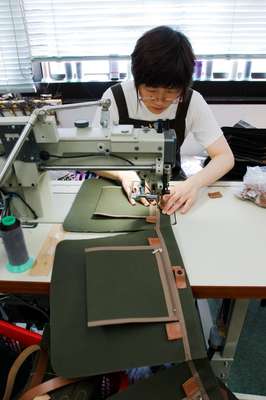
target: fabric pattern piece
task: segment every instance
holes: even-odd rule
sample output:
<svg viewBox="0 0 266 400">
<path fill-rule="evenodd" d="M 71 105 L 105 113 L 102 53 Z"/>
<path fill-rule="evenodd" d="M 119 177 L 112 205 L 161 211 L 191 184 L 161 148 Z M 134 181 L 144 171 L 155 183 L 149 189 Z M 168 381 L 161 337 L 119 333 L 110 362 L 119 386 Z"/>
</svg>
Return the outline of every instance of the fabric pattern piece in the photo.
<svg viewBox="0 0 266 400">
<path fill-rule="evenodd" d="M 110 181 L 105 179 L 92 179 L 90 180 L 85 180 L 82 185 L 64 221 L 63 225 L 64 231 L 79 232 L 125 232 L 145 230 L 153 230 L 154 228 L 153 224 L 147 223 L 144 219 L 116 218 L 116 219 L 93 216 L 97 204 L 100 197 L 101 191 L 104 186 L 109 186 L 117 187 L 117 185 L 114 181 Z M 119 203 L 124 201 L 124 196 L 121 191 L 121 195 L 117 200 Z M 132 207 L 129 203 L 128 207 Z"/>
<path fill-rule="evenodd" d="M 162 249 L 150 246 L 106 246 L 86 249 L 86 283 L 87 303 L 88 327 L 127 323 L 138 323 L 168 321 L 174 321 L 178 320 L 178 315 L 173 303 L 168 284 L 168 279 L 174 280 L 173 273 L 167 273 L 161 254 Z"/>
<path fill-rule="evenodd" d="M 66 377 L 83 377 L 149 365 L 158 365 L 168 362 L 183 362 L 186 358 L 182 339 L 169 341 L 167 337 L 165 323 L 161 322 L 143 324 L 126 324 L 87 328 L 85 248 L 89 248 L 101 246 L 132 246 L 147 245 L 148 238 L 157 236 L 155 231 L 144 231 L 106 238 L 87 240 L 64 240 L 57 245 L 51 284 L 51 354 L 52 364 L 57 374 Z M 200 324 L 190 287 L 181 290 L 180 298 L 187 328 L 192 358 L 204 358 L 206 353 Z M 161 216 L 164 233 L 168 247 L 172 265 L 183 265 L 182 259 L 175 241 L 168 216 Z M 65 262 L 71 259 L 75 262 Z"/>
<path fill-rule="evenodd" d="M 225 400 L 234 399 L 233 395 L 225 388 L 221 389 L 206 357 L 205 341 L 191 291 L 185 276 L 185 285 L 178 286 L 175 273 L 175 305 L 179 315 L 179 322 L 171 322 L 167 325 L 163 322 L 138 323 L 87 327 L 86 323 L 87 315 L 84 305 L 86 301 L 86 261 L 85 252 L 93 254 L 108 251 L 98 265 L 99 270 L 110 261 L 111 271 L 117 261 L 117 254 L 114 260 L 105 260 L 110 252 L 124 250 L 130 247 L 147 248 L 147 241 L 150 247 L 160 246 L 162 261 L 170 268 L 184 269 L 182 259 L 171 228 L 169 216 L 157 216 L 155 230 L 139 232 L 107 238 L 88 240 L 68 240 L 58 244 L 57 248 L 51 286 L 51 353 L 52 365 L 56 373 L 68 378 L 91 376 L 111 372 L 140 367 L 153 366 L 158 370 L 162 364 L 171 364 L 168 370 L 160 372 L 145 381 L 137 383 L 126 391 L 116 395 L 118 400 L 120 395 L 126 400 L 150 398 L 180 399 Z M 170 324 L 178 324 L 182 335 L 169 339 L 166 327 Z M 126 274 L 118 279 L 122 286 L 128 278 Z M 100 279 L 108 279 L 108 270 L 105 270 Z M 66 259 L 76 261 L 66 263 Z M 142 261 L 147 262 L 142 255 Z"/>
<path fill-rule="evenodd" d="M 119 218 L 145 218 L 150 215 L 154 215 L 155 211 L 155 206 L 151 206 L 147 207 L 137 202 L 136 205 L 132 206 L 124 194 L 122 188 L 119 186 L 104 186 L 101 191 L 99 199 L 96 208 L 94 212 L 94 216 L 101 215 L 101 216 Z"/>
</svg>

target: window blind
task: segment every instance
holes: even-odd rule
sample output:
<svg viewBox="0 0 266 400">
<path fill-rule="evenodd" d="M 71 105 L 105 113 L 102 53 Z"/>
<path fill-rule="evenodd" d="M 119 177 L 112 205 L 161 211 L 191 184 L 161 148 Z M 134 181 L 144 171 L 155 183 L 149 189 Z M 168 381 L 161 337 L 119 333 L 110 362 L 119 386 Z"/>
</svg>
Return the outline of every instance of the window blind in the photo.
<svg viewBox="0 0 266 400">
<path fill-rule="evenodd" d="M 1 0 L 0 3 L 0 93 L 11 92 L 34 92 L 34 86 L 32 78 L 31 62 L 31 58 L 25 23 L 23 16 L 23 11 L 19 0 Z"/>
<path fill-rule="evenodd" d="M 71 58 L 87 58 L 114 55 L 130 55 L 137 39 L 142 33 L 151 28 L 160 25 L 168 25 L 181 30 L 188 36 L 197 55 L 240 55 L 266 56 L 266 0 L 260 0 L 117 0 L 23 0 L 33 59 L 40 60 L 57 60 Z"/>
</svg>

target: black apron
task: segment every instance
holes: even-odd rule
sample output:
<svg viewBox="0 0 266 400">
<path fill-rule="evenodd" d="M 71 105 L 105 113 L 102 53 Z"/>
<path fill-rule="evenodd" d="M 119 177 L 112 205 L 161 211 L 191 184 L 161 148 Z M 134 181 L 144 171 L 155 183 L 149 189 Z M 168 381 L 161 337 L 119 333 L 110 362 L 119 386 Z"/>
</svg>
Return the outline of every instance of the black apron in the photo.
<svg viewBox="0 0 266 400">
<path fill-rule="evenodd" d="M 140 128 L 146 126 L 153 126 L 157 131 L 162 132 L 170 129 L 174 129 L 176 133 L 177 142 L 176 157 L 176 162 L 175 166 L 172 171 L 172 179 L 177 180 L 184 179 L 185 175 L 181 168 L 180 148 L 184 141 L 185 135 L 186 121 L 185 121 L 192 94 L 193 93 L 192 89 L 188 89 L 184 97 L 182 102 L 180 102 L 177 108 L 175 119 L 169 120 L 147 121 L 143 120 L 133 119 L 129 117 L 128 110 L 124 93 L 121 84 L 117 84 L 111 87 L 112 92 L 118 109 L 119 119 L 118 124 L 127 124 L 132 125 L 136 128 Z"/>
</svg>

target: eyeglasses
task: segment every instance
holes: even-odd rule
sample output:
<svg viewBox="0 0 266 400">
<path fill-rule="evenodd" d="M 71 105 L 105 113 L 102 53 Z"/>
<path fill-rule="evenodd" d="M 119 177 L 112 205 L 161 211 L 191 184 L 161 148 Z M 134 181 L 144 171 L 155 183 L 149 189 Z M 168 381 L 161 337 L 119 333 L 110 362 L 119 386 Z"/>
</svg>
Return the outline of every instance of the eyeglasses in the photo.
<svg viewBox="0 0 266 400">
<path fill-rule="evenodd" d="M 178 96 L 174 98 L 170 97 L 158 96 L 138 96 L 139 100 L 144 101 L 144 102 L 147 101 L 155 102 L 160 101 L 175 104 L 179 103 L 180 100 L 182 96 Z"/>
</svg>

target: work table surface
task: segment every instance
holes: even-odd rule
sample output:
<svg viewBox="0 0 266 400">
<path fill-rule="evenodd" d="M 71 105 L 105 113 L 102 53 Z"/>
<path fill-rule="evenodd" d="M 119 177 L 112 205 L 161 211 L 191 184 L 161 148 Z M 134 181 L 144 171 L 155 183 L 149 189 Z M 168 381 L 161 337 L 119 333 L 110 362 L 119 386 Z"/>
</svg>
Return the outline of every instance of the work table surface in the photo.
<svg viewBox="0 0 266 400">
<path fill-rule="evenodd" d="M 176 213 L 176 218 L 172 222 L 173 231 L 180 249 L 193 292 L 196 297 L 232 297 L 237 298 L 266 297 L 266 210 L 257 206 L 250 202 L 237 199 L 234 193 L 241 183 L 227 182 L 222 182 L 202 190 L 196 203 L 187 214 L 183 215 Z M 24 229 L 25 240 L 30 256 L 36 258 L 53 224 L 62 222 L 73 201 L 80 186 L 80 182 L 56 182 L 52 183 L 54 205 L 54 209 L 49 217 L 40 220 L 38 226 L 33 229 Z M 5 266 L 7 259 L 2 241 L 0 241 L 0 292 L 35 293 L 48 293 L 51 274 L 44 276 L 32 276 L 28 272 L 17 274 L 8 272 Z M 79 239 L 111 236 L 106 234 L 85 233 L 66 233 L 65 239 Z M 208 192 L 220 191 L 223 197 L 214 199 L 209 199 Z"/>
</svg>

